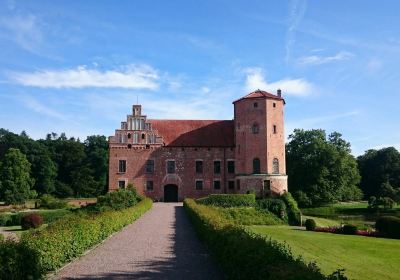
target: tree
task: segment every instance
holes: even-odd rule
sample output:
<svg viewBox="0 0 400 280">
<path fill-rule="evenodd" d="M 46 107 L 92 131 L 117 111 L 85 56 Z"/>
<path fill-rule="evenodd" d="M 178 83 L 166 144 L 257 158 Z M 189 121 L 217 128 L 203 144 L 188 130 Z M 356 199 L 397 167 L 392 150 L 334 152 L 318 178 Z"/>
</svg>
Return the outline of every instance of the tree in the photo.
<svg viewBox="0 0 400 280">
<path fill-rule="evenodd" d="M 355 200 L 361 198 L 362 194 L 357 185 L 360 179 L 356 160 L 351 154 L 350 144 L 342 139 L 342 135 L 338 132 L 334 132 L 327 137 L 324 130 L 304 130 L 296 129 L 289 137 L 290 142 L 286 145 L 287 171 L 289 178 L 289 189 L 294 195 L 301 206 L 316 206 L 337 201 Z"/>
<path fill-rule="evenodd" d="M 0 199 L 5 201 L 8 204 L 21 204 L 27 199 L 31 198 L 35 196 L 35 192 L 31 190 L 34 184 L 34 180 L 30 176 L 30 171 L 31 165 L 24 154 L 17 149 L 11 148 L 7 152 L 1 162 L 0 167 Z"/>
<path fill-rule="evenodd" d="M 379 197 L 382 196 L 387 196 L 394 199 L 398 196 L 395 194 L 400 192 L 400 153 L 393 147 L 389 147 L 378 150 L 374 150 L 372 149 L 365 152 L 364 155 L 358 157 L 357 159 L 360 173 L 362 177 L 360 184 L 360 187 L 363 191 L 366 198 L 373 196 Z"/>
</svg>

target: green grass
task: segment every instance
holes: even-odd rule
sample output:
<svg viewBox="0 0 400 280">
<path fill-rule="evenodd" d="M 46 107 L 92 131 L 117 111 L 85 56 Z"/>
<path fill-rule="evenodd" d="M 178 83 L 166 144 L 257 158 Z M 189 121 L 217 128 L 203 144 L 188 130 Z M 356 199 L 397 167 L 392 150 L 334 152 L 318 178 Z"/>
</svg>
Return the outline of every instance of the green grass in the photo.
<svg viewBox="0 0 400 280">
<path fill-rule="evenodd" d="M 339 226 L 340 224 L 340 222 L 336 220 L 333 220 L 324 218 L 309 216 L 303 216 L 302 218 L 303 224 L 308 219 L 313 219 L 316 223 L 317 227 L 328 227 Z"/>
<path fill-rule="evenodd" d="M 329 274 L 339 268 L 344 268 L 346 276 L 350 279 L 400 279 L 400 260 L 399 256 L 400 248 L 400 240 L 335 234 L 314 232 L 309 232 L 296 227 L 282 226 L 251 226 L 250 228 L 255 232 L 268 236 L 275 240 L 287 243 L 291 248 L 293 253 L 298 256 L 302 256 L 307 262 L 315 261 L 324 274 Z"/>
<path fill-rule="evenodd" d="M 232 208 L 212 207 L 218 211 L 221 216 L 228 220 L 233 222 L 234 224 L 243 225 L 277 225 L 284 224 L 284 222 L 273 214 L 267 211 L 262 211 L 258 210 L 253 207 L 236 207 Z"/>
</svg>

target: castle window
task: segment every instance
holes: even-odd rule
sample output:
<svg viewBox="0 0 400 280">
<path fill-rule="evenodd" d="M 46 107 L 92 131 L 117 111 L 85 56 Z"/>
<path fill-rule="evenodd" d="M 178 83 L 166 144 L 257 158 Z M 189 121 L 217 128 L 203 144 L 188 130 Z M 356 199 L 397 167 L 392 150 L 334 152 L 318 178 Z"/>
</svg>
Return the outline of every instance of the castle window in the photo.
<svg viewBox="0 0 400 280">
<path fill-rule="evenodd" d="M 153 173 L 154 171 L 154 160 L 148 160 L 146 161 L 146 165 L 145 167 L 146 173 Z"/>
<path fill-rule="evenodd" d="M 121 189 L 125 189 L 125 181 L 124 180 L 120 180 L 119 182 L 118 180 L 118 188 Z"/>
<path fill-rule="evenodd" d="M 131 137 L 131 133 L 128 133 L 128 139 L 132 138 Z"/>
<path fill-rule="evenodd" d="M 273 125 L 273 133 L 276 134 L 277 133 L 277 129 L 276 125 Z"/>
<path fill-rule="evenodd" d="M 259 158 L 254 158 L 253 161 L 253 174 L 259 174 L 261 173 L 260 168 L 260 162 Z"/>
<path fill-rule="evenodd" d="M 274 158 L 273 161 L 273 174 L 279 174 L 279 160 L 276 158 Z"/>
<path fill-rule="evenodd" d="M 221 172 L 221 162 L 219 161 L 214 161 L 214 174 L 220 174 Z"/>
<path fill-rule="evenodd" d="M 271 184 L 270 180 L 264 180 L 263 183 L 263 187 L 264 191 L 269 191 L 270 189 L 270 182 Z"/>
<path fill-rule="evenodd" d="M 200 160 L 196 160 L 195 165 L 196 173 L 203 173 L 203 161 Z"/>
<path fill-rule="evenodd" d="M 195 183 L 195 189 L 198 190 L 202 190 L 203 188 L 203 180 L 196 180 Z"/>
<path fill-rule="evenodd" d="M 227 165 L 228 173 L 233 174 L 235 173 L 235 162 L 232 160 L 228 160 Z"/>
<path fill-rule="evenodd" d="M 214 189 L 216 190 L 220 190 L 221 188 L 221 181 L 219 180 L 214 180 L 213 185 Z"/>
<path fill-rule="evenodd" d="M 125 173 L 126 171 L 126 160 L 119 160 L 119 173 Z"/>
<path fill-rule="evenodd" d="M 231 180 L 229 181 L 228 182 L 228 189 L 233 190 L 234 188 L 234 182 L 235 181 Z"/>
<path fill-rule="evenodd" d="M 175 172 L 175 161 L 172 160 L 168 160 L 167 163 L 167 173 L 170 174 L 174 174 Z"/>
<path fill-rule="evenodd" d="M 276 103 L 273 103 L 273 107 L 275 108 L 276 107 Z"/>
<path fill-rule="evenodd" d="M 153 191 L 154 187 L 153 186 L 153 181 L 146 181 L 146 191 Z"/>
<path fill-rule="evenodd" d="M 252 133 L 254 134 L 258 134 L 259 132 L 259 128 L 258 123 L 257 125 L 256 123 L 252 125 Z"/>
<path fill-rule="evenodd" d="M 256 108 L 258 107 L 258 103 L 256 102 L 254 102 L 253 107 Z"/>
<path fill-rule="evenodd" d="M 145 139 L 145 135 L 144 132 L 141 136 L 142 139 Z"/>
</svg>

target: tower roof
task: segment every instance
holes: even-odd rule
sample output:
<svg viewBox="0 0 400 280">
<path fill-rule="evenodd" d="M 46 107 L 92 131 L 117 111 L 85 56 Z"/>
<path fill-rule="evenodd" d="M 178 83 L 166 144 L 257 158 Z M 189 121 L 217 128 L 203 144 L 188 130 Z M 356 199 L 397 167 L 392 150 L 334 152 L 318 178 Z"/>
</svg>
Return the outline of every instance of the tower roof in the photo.
<svg viewBox="0 0 400 280">
<path fill-rule="evenodd" d="M 257 90 L 252 92 L 241 98 L 234 101 L 232 102 L 234 103 L 246 99 L 252 99 L 267 98 L 271 99 L 282 100 L 284 103 L 285 105 L 285 100 L 280 96 L 272 94 L 268 92 L 259 89 Z"/>
</svg>

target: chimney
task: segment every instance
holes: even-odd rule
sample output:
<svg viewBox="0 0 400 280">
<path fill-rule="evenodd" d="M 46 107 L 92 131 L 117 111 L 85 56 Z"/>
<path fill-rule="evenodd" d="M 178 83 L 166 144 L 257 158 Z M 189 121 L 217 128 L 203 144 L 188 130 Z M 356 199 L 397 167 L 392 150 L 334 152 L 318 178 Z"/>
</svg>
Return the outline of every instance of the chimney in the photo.
<svg viewBox="0 0 400 280">
<path fill-rule="evenodd" d="M 277 92 L 277 96 L 280 97 L 282 96 L 281 89 L 278 89 Z"/>
</svg>

